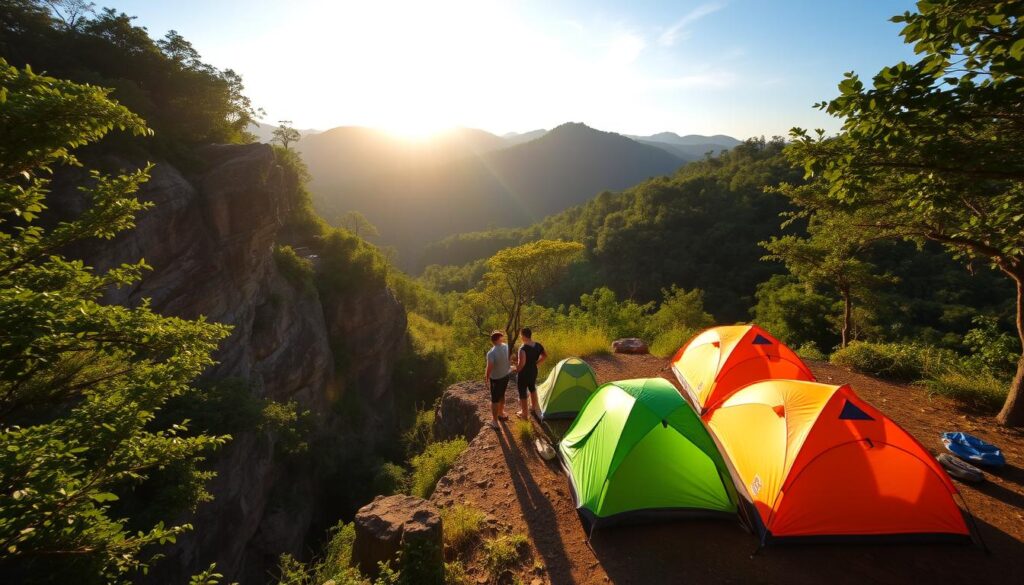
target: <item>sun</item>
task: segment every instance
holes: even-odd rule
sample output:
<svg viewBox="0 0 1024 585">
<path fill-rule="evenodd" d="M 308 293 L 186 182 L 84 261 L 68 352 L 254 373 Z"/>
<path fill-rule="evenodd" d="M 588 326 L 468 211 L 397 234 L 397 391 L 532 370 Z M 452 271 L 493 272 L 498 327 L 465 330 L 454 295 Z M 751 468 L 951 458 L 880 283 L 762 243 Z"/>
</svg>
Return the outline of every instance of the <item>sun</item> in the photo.
<svg viewBox="0 0 1024 585">
<path fill-rule="evenodd" d="M 391 120 L 381 126 L 382 130 L 393 136 L 404 140 L 418 142 L 428 141 L 452 129 L 452 124 L 438 121 L 428 114 L 418 117 L 403 117 L 399 119 Z"/>
</svg>

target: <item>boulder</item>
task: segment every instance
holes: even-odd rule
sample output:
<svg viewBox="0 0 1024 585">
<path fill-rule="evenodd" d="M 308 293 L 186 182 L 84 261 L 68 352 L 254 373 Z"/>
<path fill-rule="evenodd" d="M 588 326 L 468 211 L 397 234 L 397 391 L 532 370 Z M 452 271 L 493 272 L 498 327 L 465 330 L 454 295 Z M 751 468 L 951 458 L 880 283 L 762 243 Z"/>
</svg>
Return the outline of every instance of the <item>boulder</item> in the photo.
<svg viewBox="0 0 1024 585">
<path fill-rule="evenodd" d="M 625 338 L 616 340 L 612 344 L 612 350 L 614 353 L 633 354 L 645 354 L 649 353 L 648 345 L 642 340 L 638 338 Z"/>
<path fill-rule="evenodd" d="M 409 495 L 379 496 L 358 511 L 354 519 L 355 531 L 355 541 L 353 547 L 353 558 L 360 570 L 366 575 L 377 576 L 379 562 L 391 562 L 394 567 L 400 551 L 404 551 L 403 566 L 413 560 L 414 566 L 407 567 L 418 574 L 415 583 L 433 581 L 438 574 L 443 581 L 443 561 L 442 524 L 439 510 L 428 501 Z"/>
<path fill-rule="evenodd" d="M 434 433 L 437 438 L 447 440 L 460 436 L 471 439 L 479 433 L 485 421 L 489 421 L 491 417 L 490 410 L 489 390 L 479 381 L 467 381 L 454 384 L 448 387 L 444 393 L 435 411 Z"/>
</svg>

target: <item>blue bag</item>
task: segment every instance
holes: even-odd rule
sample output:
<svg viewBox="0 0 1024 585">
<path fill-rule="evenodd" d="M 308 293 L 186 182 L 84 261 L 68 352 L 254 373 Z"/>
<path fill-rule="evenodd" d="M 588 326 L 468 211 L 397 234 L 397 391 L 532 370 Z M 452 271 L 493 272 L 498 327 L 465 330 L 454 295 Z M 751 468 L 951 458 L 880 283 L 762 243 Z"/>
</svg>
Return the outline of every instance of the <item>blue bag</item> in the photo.
<svg viewBox="0 0 1024 585">
<path fill-rule="evenodd" d="M 1001 450 L 997 447 L 969 434 L 961 432 L 950 432 L 942 434 L 942 441 L 947 450 L 962 459 L 973 463 L 991 467 L 1000 467 L 1006 464 L 1005 458 Z"/>
</svg>

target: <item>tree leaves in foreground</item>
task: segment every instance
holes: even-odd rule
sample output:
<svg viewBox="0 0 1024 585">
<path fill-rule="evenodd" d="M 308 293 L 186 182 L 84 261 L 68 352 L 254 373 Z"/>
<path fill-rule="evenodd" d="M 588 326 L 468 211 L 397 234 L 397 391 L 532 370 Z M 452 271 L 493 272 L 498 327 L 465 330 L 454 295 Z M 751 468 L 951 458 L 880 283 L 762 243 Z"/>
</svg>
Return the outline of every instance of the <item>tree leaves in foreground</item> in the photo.
<svg viewBox="0 0 1024 585">
<path fill-rule="evenodd" d="M 42 76 L 10 66 L 0 58 L 0 570 L 14 582 L 50 581 L 73 571 L 75 582 L 121 581 L 148 564 L 143 548 L 172 541 L 190 526 L 135 526 L 118 512 L 119 498 L 153 471 L 177 465 L 190 470 L 192 480 L 211 476 L 194 465 L 227 438 L 189 434 L 183 422 L 158 431 L 152 421 L 168 398 L 187 392 L 190 381 L 213 363 L 211 353 L 230 330 L 225 326 L 156 315 L 144 301 L 137 309 L 100 303 L 104 290 L 133 284 L 147 267 L 143 261 L 99 272 L 60 254 L 68 246 L 89 238 L 109 239 L 134 225 L 134 215 L 147 207 L 133 195 L 148 178 L 148 168 L 118 176 L 92 175 L 89 184 L 81 188 L 92 205 L 77 218 L 44 231 L 35 220 L 45 208 L 48 180 L 42 176 L 55 165 L 79 165 L 71 149 L 95 141 L 115 128 L 138 135 L 148 133 L 143 120 L 108 98 L 108 90 Z M 201 489 L 194 499 L 209 497 Z"/>
<path fill-rule="evenodd" d="M 788 189 L 788 194 L 801 206 L 813 209 L 838 209 L 853 215 L 853 223 L 877 237 L 939 242 L 958 258 L 990 264 L 1014 282 L 1017 288 L 1017 330 L 1024 345 L 1024 114 L 1024 3 L 983 0 L 936 0 L 918 3 L 916 13 L 908 12 L 892 20 L 905 24 L 901 34 L 921 57 L 916 63 L 901 62 L 879 71 L 869 88 L 852 72 L 839 85 L 840 96 L 818 106 L 844 122 L 841 133 L 833 139 L 794 128 L 790 157 L 816 179 L 809 187 Z M 998 421 L 1010 425 L 1024 425 L 1024 355 Z"/>
</svg>

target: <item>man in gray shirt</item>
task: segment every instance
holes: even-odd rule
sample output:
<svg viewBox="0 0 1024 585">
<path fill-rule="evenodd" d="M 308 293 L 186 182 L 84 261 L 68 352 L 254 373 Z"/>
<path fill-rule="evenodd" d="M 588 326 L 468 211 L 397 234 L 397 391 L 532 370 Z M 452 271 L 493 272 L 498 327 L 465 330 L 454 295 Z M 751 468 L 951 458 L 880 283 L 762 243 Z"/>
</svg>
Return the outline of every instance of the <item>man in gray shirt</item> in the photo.
<svg viewBox="0 0 1024 585">
<path fill-rule="evenodd" d="M 500 331 L 494 331 L 491 335 L 492 348 L 486 353 L 486 364 L 485 377 L 490 389 L 491 401 L 492 420 L 489 424 L 490 428 L 499 429 L 498 422 L 509 419 L 504 413 L 505 395 L 509 381 L 511 372 L 508 347 L 504 341 L 504 333 Z"/>
</svg>

